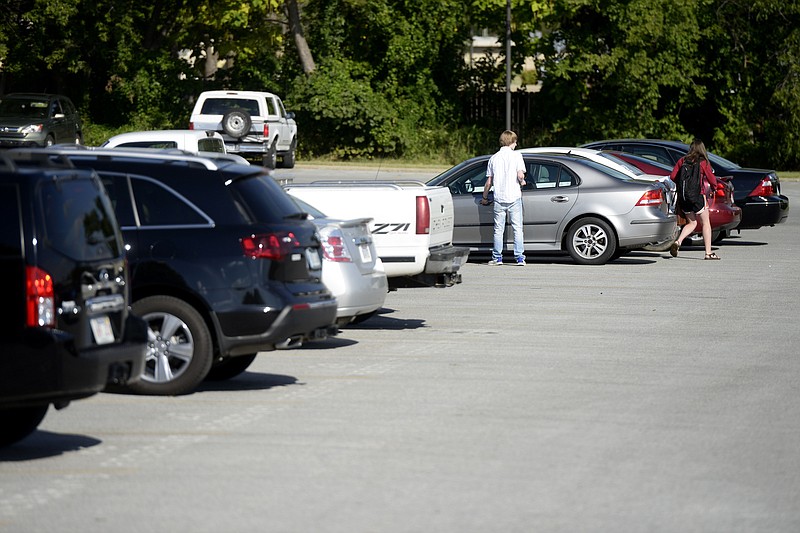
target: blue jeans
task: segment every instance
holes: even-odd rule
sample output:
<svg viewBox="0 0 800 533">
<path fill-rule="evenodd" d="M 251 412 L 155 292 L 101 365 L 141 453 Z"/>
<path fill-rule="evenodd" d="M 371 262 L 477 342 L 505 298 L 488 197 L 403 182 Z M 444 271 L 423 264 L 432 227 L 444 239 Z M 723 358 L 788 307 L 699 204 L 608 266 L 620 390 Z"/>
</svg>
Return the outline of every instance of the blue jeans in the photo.
<svg viewBox="0 0 800 533">
<path fill-rule="evenodd" d="M 504 234 L 507 215 L 513 230 L 514 238 L 514 256 L 517 261 L 525 260 L 524 249 L 523 226 L 522 199 L 518 199 L 510 203 L 503 203 L 495 200 L 493 204 L 493 214 L 494 228 L 492 258 L 497 261 L 501 261 L 504 247 Z"/>
</svg>

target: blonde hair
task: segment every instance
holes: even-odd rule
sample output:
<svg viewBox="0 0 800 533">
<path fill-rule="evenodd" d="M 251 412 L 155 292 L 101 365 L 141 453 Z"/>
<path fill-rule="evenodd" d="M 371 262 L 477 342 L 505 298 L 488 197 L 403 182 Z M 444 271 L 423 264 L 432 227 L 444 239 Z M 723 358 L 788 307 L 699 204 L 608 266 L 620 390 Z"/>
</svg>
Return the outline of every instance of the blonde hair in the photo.
<svg viewBox="0 0 800 533">
<path fill-rule="evenodd" d="M 517 141 L 517 134 L 510 130 L 505 130 L 500 136 L 499 140 L 501 146 L 509 146 Z"/>
</svg>

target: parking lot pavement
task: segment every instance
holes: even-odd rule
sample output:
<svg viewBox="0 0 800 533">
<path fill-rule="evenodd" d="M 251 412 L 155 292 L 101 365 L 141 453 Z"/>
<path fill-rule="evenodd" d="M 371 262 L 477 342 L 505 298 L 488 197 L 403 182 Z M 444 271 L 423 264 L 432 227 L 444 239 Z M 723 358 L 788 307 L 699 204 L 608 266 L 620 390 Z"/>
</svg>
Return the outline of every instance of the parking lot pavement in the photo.
<svg viewBox="0 0 800 533">
<path fill-rule="evenodd" d="M 19 446 L 0 452 L 0 531 L 269 531 L 380 532 L 677 531 L 797 531 L 800 527 L 800 427 L 800 372 L 798 315 L 800 311 L 800 224 L 792 213 L 787 224 L 740 234 L 715 247 L 722 261 L 703 261 L 702 247 L 684 248 L 675 260 L 666 253 L 636 252 L 602 267 L 577 266 L 566 256 L 532 256 L 527 267 L 489 267 L 476 259 L 464 266 L 462 284 L 444 289 L 403 289 L 389 294 L 380 315 L 333 338 L 298 349 L 261 354 L 246 374 L 227 382 L 207 384 L 194 394 L 170 398 L 104 394 L 47 416 L 39 432 Z M 784 183 L 784 194 L 800 197 L 800 183 Z"/>
</svg>

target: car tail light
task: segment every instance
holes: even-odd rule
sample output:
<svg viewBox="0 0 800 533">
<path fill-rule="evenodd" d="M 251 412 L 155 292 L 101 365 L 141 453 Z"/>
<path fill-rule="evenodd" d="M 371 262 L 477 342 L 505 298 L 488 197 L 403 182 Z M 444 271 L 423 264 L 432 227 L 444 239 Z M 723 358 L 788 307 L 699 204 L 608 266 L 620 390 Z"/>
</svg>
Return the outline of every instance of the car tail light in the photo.
<svg viewBox="0 0 800 533">
<path fill-rule="evenodd" d="M 190 122 L 189 125 L 189 130 L 194 130 L 194 126 L 193 122 Z"/>
<path fill-rule="evenodd" d="M 246 256 L 256 259 L 284 260 L 299 243 L 292 232 L 279 232 L 277 233 L 252 235 L 241 239 L 241 244 Z"/>
<path fill-rule="evenodd" d="M 753 190 L 748 196 L 771 196 L 775 195 L 775 190 L 774 185 L 772 181 L 769 177 L 764 177 L 761 181 Z"/>
<path fill-rule="evenodd" d="M 55 327 L 55 299 L 53 281 L 51 276 L 46 272 L 36 267 L 28 266 L 26 270 L 26 326 L 31 327 L 42 326 L 51 327 Z"/>
<path fill-rule="evenodd" d="M 657 206 L 662 204 L 663 200 L 663 193 L 660 188 L 646 191 L 639 200 L 636 205 L 639 206 Z"/>
<path fill-rule="evenodd" d="M 345 238 L 342 233 L 338 228 L 325 228 L 320 232 L 320 236 L 323 254 L 324 259 L 334 262 L 351 262 L 352 258 L 347 248 Z"/>
<path fill-rule="evenodd" d="M 416 234 L 430 234 L 430 204 L 427 196 L 416 196 Z"/>
<path fill-rule="evenodd" d="M 263 136 L 267 138 L 269 138 L 269 124 L 265 123 L 263 127 Z"/>
</svg>

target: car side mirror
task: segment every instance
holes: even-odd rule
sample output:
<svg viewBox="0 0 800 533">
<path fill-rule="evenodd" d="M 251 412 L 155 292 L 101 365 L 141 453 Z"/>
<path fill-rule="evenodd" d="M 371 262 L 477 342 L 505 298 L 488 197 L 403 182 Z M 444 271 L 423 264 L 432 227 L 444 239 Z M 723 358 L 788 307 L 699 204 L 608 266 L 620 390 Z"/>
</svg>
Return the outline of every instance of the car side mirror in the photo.
<svg viewBox="0 0 800 533">
<path fill-rule="evenodd" d="M 61 113 L 57 113 L 55 114 L 54 114 L 53 118 L 58 119 L 65 118 L 65 114 Z"/>
<path fill-rule="evenodd" d="M 286 114 L 286 118 L 289 119 L 294 119 L 295 117 L 295 113 L 293 112 L 287 112 Z"/>
</svg>

